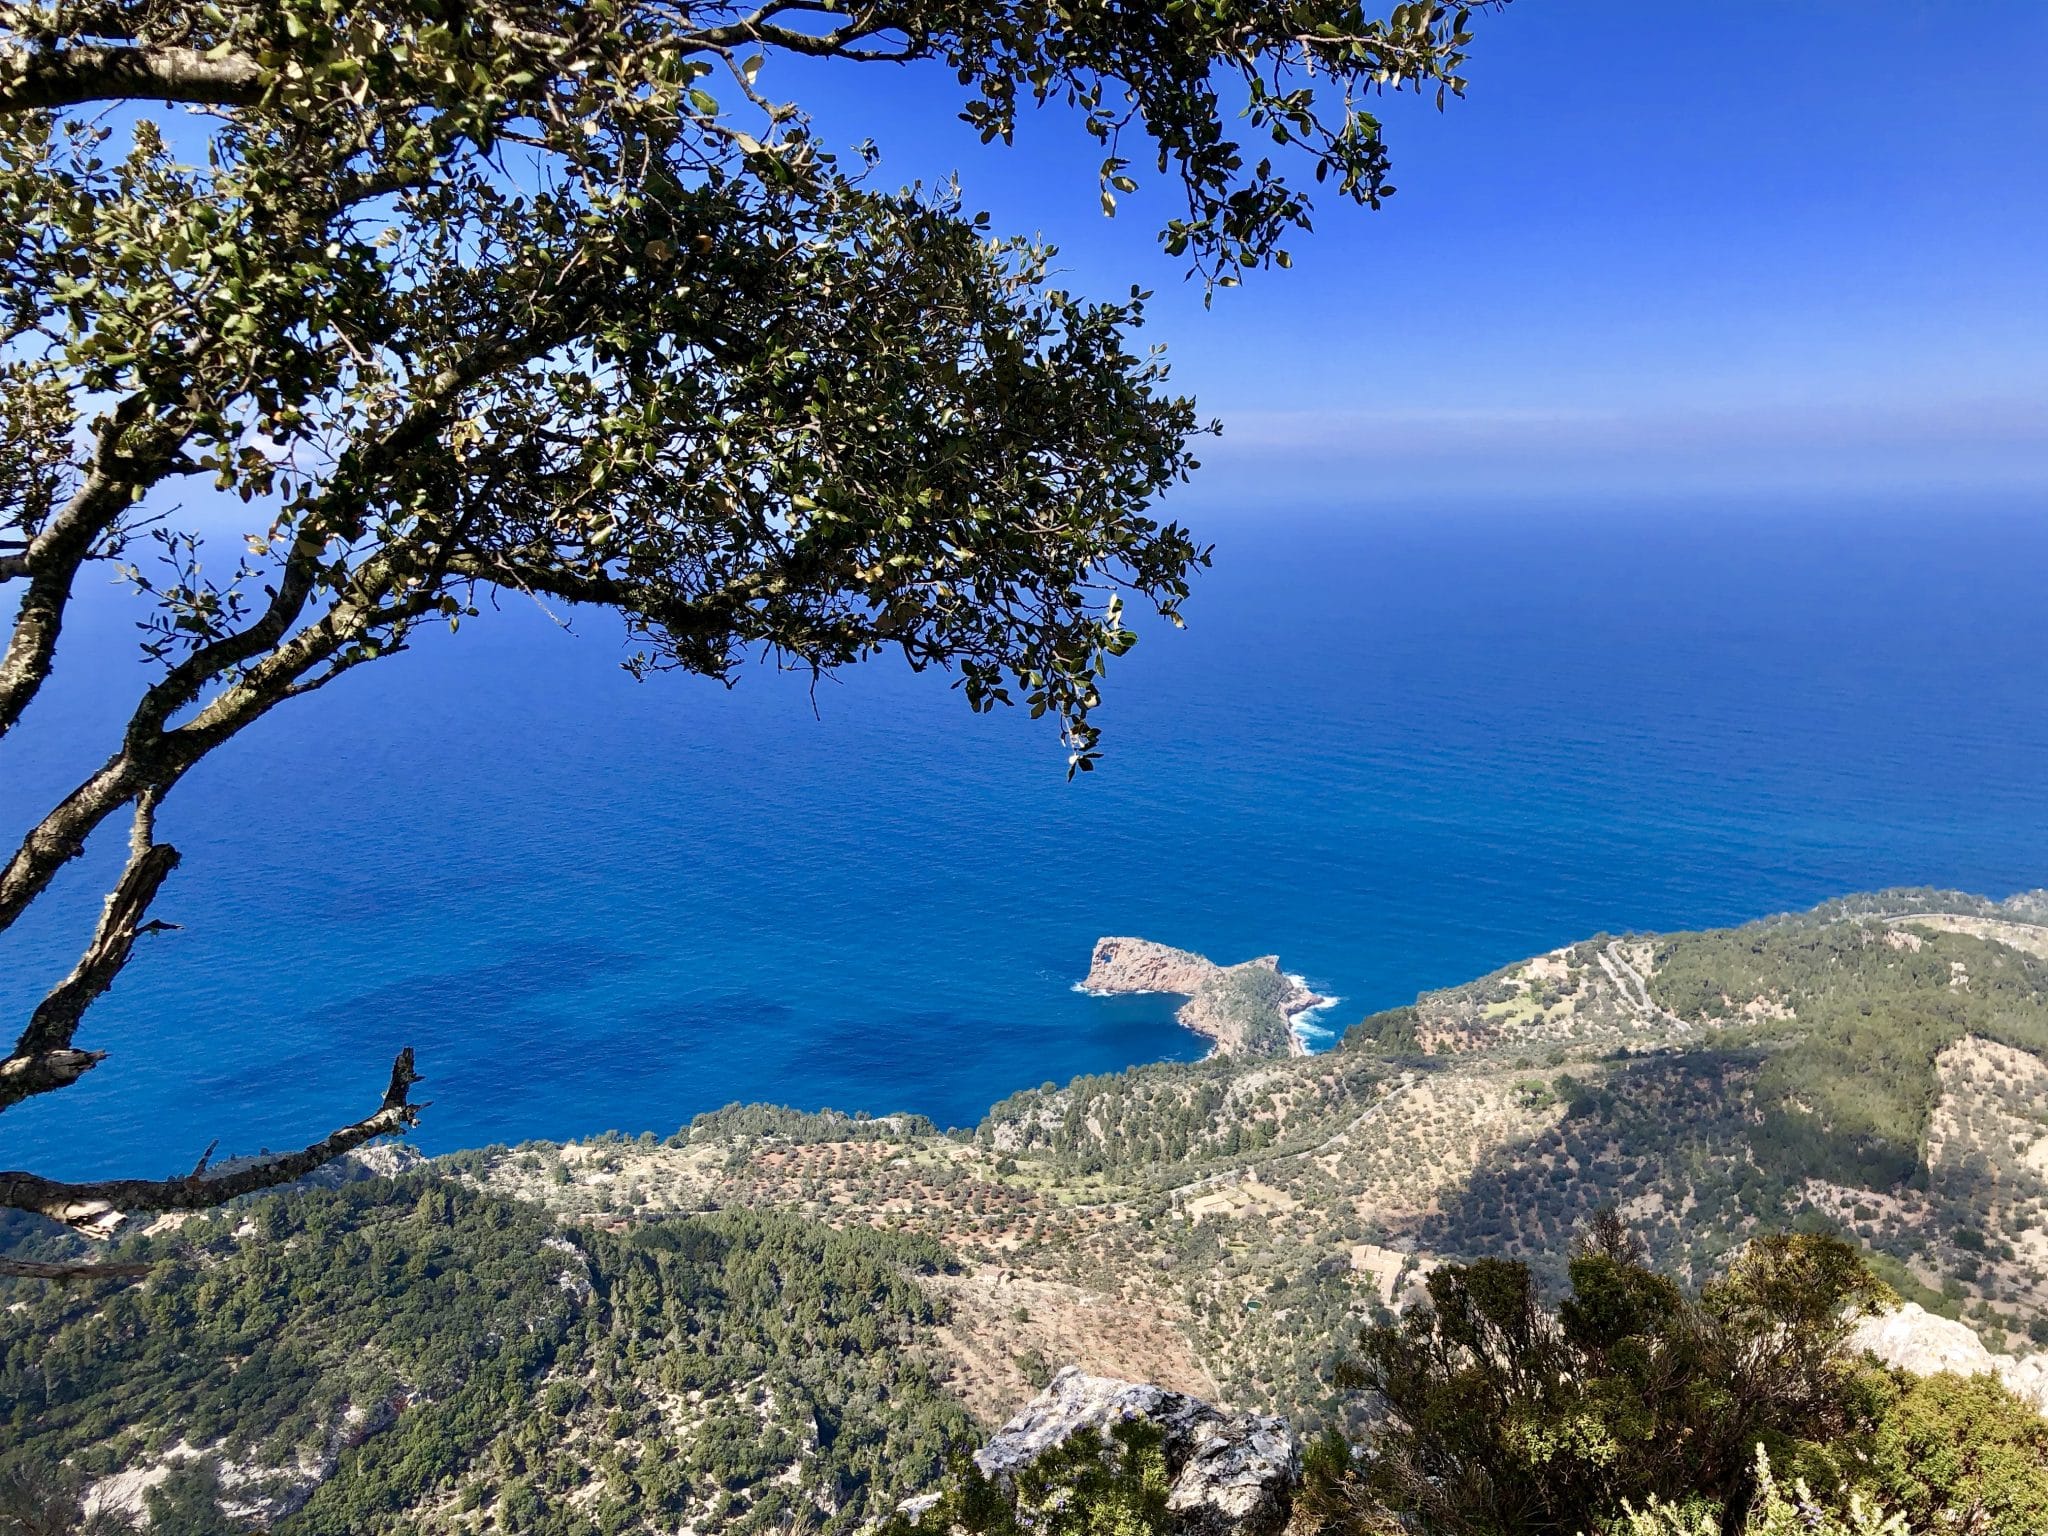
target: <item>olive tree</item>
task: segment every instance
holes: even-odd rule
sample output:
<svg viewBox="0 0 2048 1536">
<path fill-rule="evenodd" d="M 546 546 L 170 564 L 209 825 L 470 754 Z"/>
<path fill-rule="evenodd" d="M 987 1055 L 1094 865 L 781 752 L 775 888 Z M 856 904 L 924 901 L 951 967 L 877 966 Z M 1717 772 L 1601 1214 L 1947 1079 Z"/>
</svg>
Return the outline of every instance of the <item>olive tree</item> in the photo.
<svg viewBox="0 0 2048 1536">
<path fill-rule="evenodd" d="M 1014 702 L 1058 722 L 1072 772 L 1095 762 L 1094 708 L 1107 660 L 1131 646 L 1127 598 L 1173 619 L 1208 551 L 1150 508 L 1194 467 L 1195 407 L 1169 391 L 1161 357 L 1135 344 L 1145 295 L 1094 303 L 1055 285 L 1047 246 L 996 234 L 951 191 L 887 188 L 870 145 L 833 149 L 773 83 L 789 58 L 943 69 L 984 142 L 1008 141 L 1022 109 L 1051 103 L 1100 144 L 1103 207 L 1152 174 L 1176 192 L 1163 250 L 1211 288 L 1287 258 L 1283 241 L 1310 223 L 1310 185 L 1373 206 L 1392 190 L 1374 97 L 1390 89 L 1455 95 L 1468 38 L 1465 12 L 1414 2 L 1374 19 L 1349 0 L 1172 0 L 1148 7 L 1021 0 L 51 0 L 0 6 L 0 581 L 15 597 L 0 670 L 0 736 L 33 725 L 83 573 L 111 564 L 139 596 L 148 674 L 98 767 L 33 819 L 0 874 L 0 932 L 13 925 L 96 833 L 126 831 L 129 855 L 71 972 L 51 984 L 0 1067 L 0 1109 L 72 1084 L 103 1057 L 74 1043 L 84 1014 L 127 964 L 179 854 L 156 834 L 157 811 L 189 770 L 270 711 L 471 617 L 493 591 L 620 613 L 634 638 L 629 666 L 726 678 L 747 660 L 825 672 L 886 651 L 949 674 L 976 711 Z M 195 1208 L 288 1179 L 417 1117 L 409 1052 L 372 1113 L 298 1153 L 167 1179 L 65 1184 L 24 1172 L 0 1173 L 0 1204 L 102 1234 L 127 1211 Z M 247 510 L 231 567 L 180 509 L 195 485 Z"/>
</svg>

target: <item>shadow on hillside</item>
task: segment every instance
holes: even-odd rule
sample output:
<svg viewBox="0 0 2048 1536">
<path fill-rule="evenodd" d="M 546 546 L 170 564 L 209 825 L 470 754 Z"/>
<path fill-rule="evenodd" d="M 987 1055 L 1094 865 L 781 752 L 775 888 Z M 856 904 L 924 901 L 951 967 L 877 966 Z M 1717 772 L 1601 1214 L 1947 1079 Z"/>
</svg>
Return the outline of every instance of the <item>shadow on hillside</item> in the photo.
<svg viewBox="0 0 2048 1536">
<path fill-rule="evenodd" d="M 1704 1051 L 1621 1061 L 1597 1084 L 1558 1079 L 1567 1096 L 1566 1116 L 1537 1138 L 1493 1149 L 1465 1186 L 1422 1222 L 1417 1237 L 1427 1249 L 1469 1257 L 1505 1256 L 1523 1259 L 1548 1281 L 1561 1281 L 1573 1236 L 1601 1205 L 1616 1204 L 1648 1241 L 1654 1261 L 1679 1271 L 1704 1265 L 1740 1241 L 1748 1225 L 1780 1221 L 1790 1180 L 1751 1154 L 1758 1122 L 1752 1094 L 1760 1056 L 1749 1051 Z"/>
</svg>

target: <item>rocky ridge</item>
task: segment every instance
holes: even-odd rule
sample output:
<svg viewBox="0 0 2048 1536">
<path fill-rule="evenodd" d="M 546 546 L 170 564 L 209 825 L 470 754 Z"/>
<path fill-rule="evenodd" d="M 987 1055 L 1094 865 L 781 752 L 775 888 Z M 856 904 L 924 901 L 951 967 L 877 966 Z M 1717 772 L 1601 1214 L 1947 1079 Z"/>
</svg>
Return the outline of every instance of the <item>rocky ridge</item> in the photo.
<svg viewBox="0 0 2048 1536">
<path fill-rule="evenodd" d="M 1263 1056 L 1307 1054 L 1294 1022 L 1303 1014 L 1332 1003 L 1280 969 L 1278 957 L 1269 955 L 1224 967 L 1199 954 L 1138 938 L 1106 935 L 1095 943 L 1083 990 L 1102 995 L 1165 993 L 1188 998 L 1175 1015 L 1181 1025 L 1211 1040 L 1217 1056 Z"/>
</svg>

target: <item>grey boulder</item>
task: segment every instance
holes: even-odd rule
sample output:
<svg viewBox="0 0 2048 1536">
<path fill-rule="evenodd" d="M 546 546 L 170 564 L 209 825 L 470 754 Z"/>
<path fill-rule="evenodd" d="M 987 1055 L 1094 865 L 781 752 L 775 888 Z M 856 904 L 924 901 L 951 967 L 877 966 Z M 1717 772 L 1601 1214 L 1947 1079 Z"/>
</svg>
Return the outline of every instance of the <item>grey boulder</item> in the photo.
<svg viewBox="0 0 2048 1536">
<path fill-rule="evenodd" d="M 1229 1414 L 1202 1400 L 1153 1385 L 1095 1376 L 1070 1366 L 1057 1374 L 1044 1391 L 998 1431 L 974 1458 L 983 1475 L 1011 1486 L 1018 1472 L 1082 1432 L 1105 1438 L 1118 1423 L 1144 1421 L 1164 1432 L 1162 1449 L 1171 1481 L 1167 1503 L 1173 1536 L 1273 1536 L 1285 1527 L 1300 1474 L 1299 1444 L 1281 1420 L 1273 1417 Z"/>
</svg>

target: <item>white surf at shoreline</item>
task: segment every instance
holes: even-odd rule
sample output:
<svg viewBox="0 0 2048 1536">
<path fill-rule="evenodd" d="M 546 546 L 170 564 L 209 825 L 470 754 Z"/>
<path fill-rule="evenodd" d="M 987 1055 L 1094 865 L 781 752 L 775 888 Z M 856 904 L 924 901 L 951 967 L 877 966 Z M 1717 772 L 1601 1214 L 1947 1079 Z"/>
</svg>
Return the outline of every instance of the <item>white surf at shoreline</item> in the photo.
<svg viewBox="0 0 2048 1536">
<path fill-rule="evenodd" d="M 1292 1015 L 1289 1020 L 1289 1029 L 1306 1054 L 1315 1054 L 1319 1048 L 1317 1041 L 1324 1047 L 1340 1038 L 1342 1031 L 1322 1025 L 1317 1020 L 1344 1001 L 1341 996 L 1327 996 L 1324 1001 Z M 1303 990 L 1314 992 L 1304 975 L 1287 972 L 1288 979 Z"/>
</svg>

